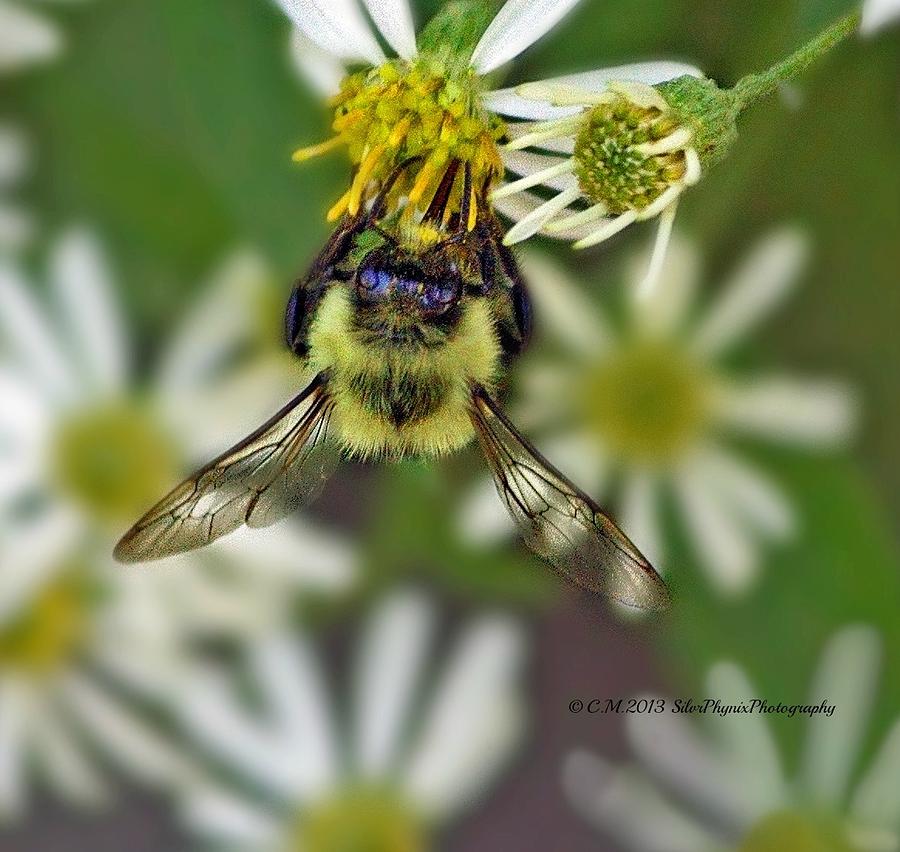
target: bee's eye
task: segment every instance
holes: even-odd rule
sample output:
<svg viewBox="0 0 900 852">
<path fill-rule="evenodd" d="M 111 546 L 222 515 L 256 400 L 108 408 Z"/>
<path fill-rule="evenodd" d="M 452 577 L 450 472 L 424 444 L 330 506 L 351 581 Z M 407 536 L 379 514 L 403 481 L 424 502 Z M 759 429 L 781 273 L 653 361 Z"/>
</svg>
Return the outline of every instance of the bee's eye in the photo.
<svg viewBox="0 0 900 852">
<path fill-rule="evenodd" d="M 426 283 L 419 297 L 419 300 L 423 310 L 429 314 L 436 315 L 443 313 L 459 300 L 461 292 L 461 285 L 459 280 L 455 278 L 449 278 L 441 281 Z"/>
<path fill-rule="evenodd" d="M 361 268 L 358 277 L 358 291 L 363 298 L 373 301 L 383 299 L 391 292 L 394 281 L 393 276 L 387 271 L 371 266 Z"/>
</svg>

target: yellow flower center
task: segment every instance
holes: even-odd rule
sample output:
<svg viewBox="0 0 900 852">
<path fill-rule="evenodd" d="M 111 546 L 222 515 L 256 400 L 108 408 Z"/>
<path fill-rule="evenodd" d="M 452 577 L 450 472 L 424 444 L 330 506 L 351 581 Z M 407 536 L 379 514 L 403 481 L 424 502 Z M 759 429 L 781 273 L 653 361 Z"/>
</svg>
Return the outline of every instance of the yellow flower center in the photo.
<svg viewBox="0 0 900 852">
<path fill-rule="evenodd" d="M 738 848 L 740 852 L 809 852 L 854 852 L 854 848 L 847 840 L 843 828 L 838 820 L 826 815 L 812 815 L 789 811 L 785 811 L 768 816 L 750 831 Z"/>
<path fill-rule="evenodd" d="M 389 792 L 370 790 L 352 790 L 326 801 L 304 813 L 297 830 L 292 848 L 300 852 L 425 852 L 428 846 L 422 825 L 410 808 Z"/>
<path fill-rule="evenodd" d="M 469 207 L 470 217 L 476 214 L 475 194 L 483 194 L 504 171 L 496 141 L 505 133 L 502 121 L 481 107 L 479 78 L 472 68 L 451 72 L 448 63 L 433 57 L 420 56 L 411 61 L 398 59 L 346 77 L 334 101 L 335 111 L 333 126 L 336 136 L 326 142 L 297 151 L 293 158 L 299 162 L 344 144 L 356 169 L 351 187 L 327 214 L 330 222 L 349 212 L 352 216 L 373 197 L 400 164 L 417 157 L 398 179 L 388 199 L 387 214 L 395 210 L 400 199 L 408 198 L 410 211 L 423 199 L 431 201 L 452 163 L 463 164 L 452 173 L 449 201 L 443 209 L 446 220 L 461 209 L 466 164 L 471 175 Z"/>
<path fill-rule="evenodd" d="M 668 344 L 648 341 L 635 343 L 591 368 L 578 387 L 577 393 L 585 421 L 616 456 L 644 465 L 663 466 L 675 462 L 702 431 L 708 420 L 709 378 L 704 368 L 682 351 Z"/>
<path fill-rule="evenodd" d="M 46 674 L 57 670 L 73 657 L 87 636 L 89 621 L 90 591 L 75 579 L 79 573 L 76 569 L 64 572 L 42 589 L 34 599 L 30 601 L 25 610 L 0 627 L 0 668 L 16 670 L 30 674 Z"/>
<path fill-rule="evenodd" d="M 96 517 L 106 521 L 119 522 L 144 510 L 170 486 L 175 467 L 170 446 L 162 434 L 140 410 L 125 404 L 111 404 L 79 413 L 62 423 L 55 437 L 52 457 L 54 470 L 62 486 L 71 496 Z"/>
<path fill-rule="evenodd" d="M 631 210 L 640 211 L 654 202 L 669 187 L 684 178 L 687 168 L 684 150 L 655 153 L 653 145 L 678 131 L 678 125 L 671 114 L 664 114 L 659 108 L 636 105 L 622 95 L 609 102 L 600 104 L 586 113 L 581 129 L 576 138 L 574 154 L 576 164 L 575 171 L 582 192 L 593 204 L 604 203 L 611 214 L 619 215 Z"/>
</svg>

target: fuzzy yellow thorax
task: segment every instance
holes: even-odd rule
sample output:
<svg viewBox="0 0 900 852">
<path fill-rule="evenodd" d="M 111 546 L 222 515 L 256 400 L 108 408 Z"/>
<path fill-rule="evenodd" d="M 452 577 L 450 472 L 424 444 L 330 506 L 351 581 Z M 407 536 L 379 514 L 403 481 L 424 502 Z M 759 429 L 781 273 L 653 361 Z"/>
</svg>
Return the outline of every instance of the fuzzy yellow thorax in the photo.
<svg viewBox="0 0 900 852">
<path fill-rule="evenodd" d="M 324 298 L 311 325 L 309 339 L 310 367 L 317 372 L 327 370 L 334 407 L 332 424 L 346 452 L 358 458 L 443 455 L 466 446 L 475 434 L 469 417 L 471 386 L 474 382 L 493 390 L 498 378 L 501 352 L 489 303 L 483 300 L 464 301 L 459 322 L 443 345 L 415 349 L 399 348 L 386 341 L 384 347 L 374 346 L 357 329 L 351 296 L 346 289 L 333 287 Z M 431 395 L 436 404 L 432 413 L 399 426 L 375 412 L 371 397 L 402 385 L 407 388 L 406 396 L 415 396 L 416 391 Z M 390 400 L 376 399 L 389 405 Z"/>
</svg>

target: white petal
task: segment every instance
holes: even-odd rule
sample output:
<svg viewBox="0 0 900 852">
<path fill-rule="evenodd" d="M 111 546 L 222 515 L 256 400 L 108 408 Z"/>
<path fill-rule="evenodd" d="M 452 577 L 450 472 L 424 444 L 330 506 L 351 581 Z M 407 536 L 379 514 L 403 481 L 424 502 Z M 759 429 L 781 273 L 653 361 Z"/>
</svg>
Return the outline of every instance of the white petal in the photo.
<svg viewBox="0 0 900 852">
<path fill-rule="evenodd" d="M 652 85 L 682 76 L 703 76 L 702 72 L 693 66 L 681 62 L 660 61 L 623 65 L 557 77 L 542 82 L 557 88 L 569 88 L 594 93 L 603 92 L 611 82 L 626 81 Z M 517 87 L 490 92 L 485 95 L 485 103 L 488 109 L 503 115 L 527 119 L 543 120 L 573 115 L 581 111 L 579 107 L 554 107 L 548 104 L 523 97 L 516 92 Z"/>
<path fill-rule="evenodd" d="M 118 765 L 143 782 L 166 787 L 181 785 L 189 779 L 194 771 L 189 762 L 156 732 L 125 708 L 121 702 L 80 674 L 71 673 L 66 679 L 63 688 L 69 706 L 82 725 L 90 734 L 96 746 Z"/>
<path fill-rule="evenodd" d="M 30 151 L 28 142 L 24 134 L 19 128 L 4 122 L 0 127 L 0 189 L 7 189 L 17 182 L 27 171 L 30 159 Z"/>
<path fill-rule="evenodd" d="M 340 59 L 354 59 L 365 60 L 373 64 L 380 64 L 385 58 L 359 8 L 354 0 L 275 0 L 303 34 L 325 51 Z"/>
<path fill-rule="evenodd" d="M 531 192 L 518 192 L 513 196 L 497 198 L 493 203 L 494 209 L 502 215 L 514 221 L 520 220 L 545 203 L 544 199 Z M 559 240 L 577 240 L 593 232 L 594 228 L 593 223 L 588 225 L 560 231 L 555 230 L 547 235 Z"/>
<path fill-rule="evenodd" d="M 759 568 L 756 550 L 746 531 L 726 509 L 710 489 L 704 477 L 689 465 L 685 465 L 675 476 L 674 483 L 684 521 L 694 542 L 700 562 L 721 594 L 732 596 L 744 592 L 755 578 Z"/>
<path fill-rule="evenodd" d="M 722 838 L 713 835 L 697 821 L 665 799 L 645 777 L 631 767 L 618 768 L 585 751 L 574 751 L 566 757 L 563 768 L 563 787 L 569 801 L 592 825 L 607 832 L 626 847 L 639 852 L 692 852 L 715 849 L 723 845 Z"/>
<path fill-rule="evenodd" d="M 754 248 L 723 287 L 718 298 L 694 332 L 692 346 L 695 351 L 708 357 L 719 355 L 738 342 L 754 327 L 783 302 L 795 285 L 809 254 L 808 242 L 802 232 L 793 228 L 784 228 L 767 236 Z"/>
<path fill-rule="evenodd" d="M 512 537 L 516 531 L 515 524 L 499 498 L 493 480 L 488 478 L 483 478 L 464 495 L 461 501 L 458 517 L 458 530 L 464 540 L 478 546 L 489 547 Z"/>
<path fill-rule="evenodd" d="M 324 97 L 331 97 L 339 92 L 341 82 L 346 75 L 346 70 L 342 62 L 333 55 L 321 49 L 298 30 L 294 29 L 291 34 L 290 45 L 290 53 L 292 62 L 303 79 L 308 82 L 314 91 Z"/>
<path fill-rule="evenodd" d="M 437 817 L 446 816 L 468 803 L 483 787 L 502 765 L 522 728 L 523 722 L 516 685 L 524 650 L 523 634 L 511 622 L 499 617 L 483 619 L 462 636 L 442 675 L 424 718 L 421 733 L 413 747 L 403 781 L 404 788 L 425 813 Z"/>
<path fill-rule="evenodd" d="M 648 268 L 643 278 L 635 290 L 636 298 L 646 300 L 651 298 L 662 289 L 660 282 L 661 275 L 671 241 L 673 228 L 678 206 L 677 201 L 668 205 L 660 215 L 656 236 L 651 254 Z"/>
<path fill-rule="evenodd" d="M 239 702 L 231 683 L 218 672 L 204 670 L 195 674 L 179 699 L 176 709 L 187 733 L 195 742 L 213 751 L 216 757 L 226 761 L 236 770 L 266 789 L 292 799 L 296 790 L 297 763 L 303 755 L 288 755 L 273 730 L 252 718 Z"/>
<path fill-rule="evenodd" d="M 542 230 L 551 219 L 580 197 L 581 191 L 577 183 L 571 181 L 568 187 L 523 218 L 507 231 L 503 241 L 507 246 L 516 244 L 525 240 Z"/>
<path fill-rule="evenodd" d="M 885 739 L 857 787 L 851 803 L 850 814 L 855 821 L 863 825 L 891 827 L 896 830 L 900 828 L 900 797 L 897 792 L 900 788 L 900 719 L 894 723 Z"/>
<path fill-rule="evenodd" d="M 0 249 L 9 251 L 22 248 L 30 241 L 34 232 L 34 222 L 31 215 L 17 206 L 0 201 Z"/>
<path fill-rule="evenodd" d="M 676 236 L 669 245 L 657 284 L 646 293 L 639 287 L 630 288 L 629 304 L 633 326 L 638 333 L 659 338 L 674 337 L 682 327 L 694 302 L 698 284 L 701 277 L 701 265 L 699 253 L 694 243 Z M 640 255 L 632 261 L 631 274 L 638 281 L 643 274 L 647 264 L 646 256 Z"/>
<path fill-rule="evenodd" d="M 552 152 L 571 155 L 574 151 L 574 140 L 571 136 L 561 138 L 549 138 L 537 143 L 532 147 L 545 149 Z M 506 124 L 508 138 L 513 141 L 533 133 L 541 127 L 541 122 L 515 122 Z"/>
<path fill-rule="evenodd" d="M 7 73 L 34 63 L 51 59 L 59 53 L 62 45 L 61 37 L 56 29 L 42 17 L 37 16 L 19 5 L 5 1 L 0 3 L 0 74 Z"/>
<path fill-rule="evenodd" d="M 355 671 L 353 707 L 356 754 L 356 771 L 365 779 L 389 776 L 403 745 L 404 727 L 410 723 L 416 694 L 434 627 L 434 613 L 422 596 L 411 592 L 396 594 L 379 605 L 374 611 L 361 638 Z"/>
<path fill-rule="evenodd" d="M 521 267 L 529 286 L 529 291 L 538 323 L 544 323 L 556 341 L 566 347 L 575 355 L 582 358 L 595 358 L 601 356 L 615 345 L 615 336 L 599 305 L 587 298 L 578 282 L 568 275 L 562 266 L 542 253 L 534 251 L 524 251 L 521 257 Z"/>
<path fill-rule="evenodd" d="M 83 746 L 77 739 L 59 706 L 49 701 L 36 702 L 32 710 L 32 721 L 35 733 L 34 748 L 37 760 L 42 764 L 47 781 L 64 799 L 81 805 L 94 808 L 108 801 L 109 789 L 93 766 Z"/>
<path fill-rule="evenodd" d="M 760 472 L 746 464 L 734 455 L 713 445 L 708 445 L 694 455 L 693 461 L 701 475 L 707 480 L 709 488 L 716 493 L 731 509 L 745 518 L 747 522 L 764 535 L 777 539 L 784 539 L 795 531 L 795 515 L 787 499 L 777 486 Z"/>
<path fill-rule="evenodd" d="M 74 396 L 75 380 L 71 369 L 59 347 L 45 316 L 40 309 L 30 291 L 29 285 L 11 265 L 0 263 L 0 328 L 4 340 L 9 344 L 11 352 L 17 357 L 21 367 L 31 373 L 54 402 L 71 400 Z"/>
<path fill-rule="evenodd" d="M 800 777 L 802 788 L 815 806 L 838 807 L 846 792 L 874 702 L 881 659 L 881 643 L 875 630 L 864 625 L 841 629 L 826 645 L 814 680 L 809 703 L 815 705 L 825 701 L 837 707 L 831 718 L 823 714 L 811 717 L 805 746 Z"/>
<path fill-rule="evenodd" d="M 473 67 L 484 75 L 517 56 L 549 31 L 577 4 L 580 0 L 507 0 L 486 30 L 475 49 L 471 59 Z"/>
<path fill-rule="evenodd" d="M 316 526 L 312 522 L 299 518 L 293 518 L 273 528 L 259 529 L 243 528 L 221 540 L 216 546 L 217 552 L 237 563 L 239 568 L 252 570 L 321 590 L 335 592 L 347 589 L 356 577 L 359 567 L 359 556 L 349 542 Z"/>
<path fill-rule="evenodd" d="M 867 0 L 863 4 L 862 22 L 860 28 L 860 32 L 865 35 L 872 35 L 889 25 L 894 23 L 900 19 L 900 0 Z"/>
<path fill-rule="evenodd" d="M 179 810 L 185 823 L 196 831 L 215 841 L 227 844 L 229 848 L 269 850 L 277 848 L 281 826 L 268 811 L 263 810 L 223 789 L 211 786 L 199 786 L 188 791 L 181 799 Z"/>
<path fill-rule="evenodd" d="M 659 572 L 662 566 L 664 554 L 662 531 L 659 516 L 658 495 L 658 482 L 650 471 L 634 471 L 626 477 L 621 498 L 620 520 L 622 528 Z"/>
<path fill-rule="evenodd" d="M 75 355 L 85 370 L 88 378 L 88 387 L 101 393 L 113 393 L 124 390 L 130 367 L 123 325 L 123 319 L 116 301 L 107 266 L 100 245 L 93 235 L 83 230 L 71 230 L 56 243 L 51 261 L 51 279 L 63 322 L 68 331 Z"/>
<path fill-rule="evenodd" d="M 20 453 L 26 448 L 39 446 L 51 427 L 50 419 L 52 415 L 48 409 L 45 401 L 41 399 L 33 383 L 29 383 L 21 373 L 0 364 L 0 398 L 3 402 L 0 412 L 0 443 L 7 444 Z"/>
<path fill-rule="evenodd" d="M 313 650 L 307 643 L 298 641 L 292 636 L 282 634 L 263 639 L 252 647 L 250 654 L 251 666 L 265 695 L 268 713 L 277 729 L 281 747 L 282 759 L 297 764 L 292 768 L 294 795 L 305 799 L 319 794 L 334 783 L 338 770 L 338 761 L 336 737 L 331 722 L 332 716 L 324 682 Z"/>
<path fill-rule="evenodd" d="M 31 706 L 26 687 L 13 676 L 6 674 L 0 682 L 0 819 L 7 819 L 21 813 L 27 793 L 25 774 L 25 754 L 29 747 Z"/>
<path fill-rule="evenodd" d="M 699 808 L 715 815 L 718 821 L 737 826 L 745 825 L 750 816 L 742 791 L 741 780 L 733 774 L 709 741 L 702 737 L 686 716 L 666 713 L 658 715 L 637 714 L 626 716 L 626 733 L 636 755 L 652 774 L 681 799 L 693 803 Z M 640 696 L 652 700 L 657 696 Z"/>
<path fill-rule="evenodd" d="M 406 59 L 411 59 L 416 53 L 416 38 L 411 9 L 408 0 L 363 0 L 373 20 L 383 37 L 399 56 Z"/>
<path fill-rule="evenodd" d="M 724 715 L 712 714 L 710 724 L 720 734 L 719 741 L 730 766 L 738 779 L 749 821 L 755 822 L 767 813 L 777 811 L 787 801 L 789 796 L 781 765 L 778 747 L 764 717 L 759 714 L 736 714 Z M 720 663 L 712 667 L 707 676 L 706 695 L 721 700 L 723 704 L 740 704 L 759 697 L 743 670 L 731 663 Z"/>
<path fill-rule="evenodd" d="M 827 380 L 811 381 L 784 375 L 776 375 L 740 384 L 723 385 L 714 399 L 716 416 L 722 424 L 738 432 L 811 447 L 831 447 L 843 444 L 853 432 L 858 419 L 858 406 L 854 394 L 842 383 Z"/>
<path fill-rule="evenodd" d="M 508 170 L 518 175 L 527 176 L 570 161 L 570 158 L 552 156 L 525 151 L 511 150 L 503 150 L 502 156 L 504 163 Z M 558 191 L 565 189 L 572 184 L 572 177 L 568 173 L 544 180 L 542 184 Z"/>
</svg>

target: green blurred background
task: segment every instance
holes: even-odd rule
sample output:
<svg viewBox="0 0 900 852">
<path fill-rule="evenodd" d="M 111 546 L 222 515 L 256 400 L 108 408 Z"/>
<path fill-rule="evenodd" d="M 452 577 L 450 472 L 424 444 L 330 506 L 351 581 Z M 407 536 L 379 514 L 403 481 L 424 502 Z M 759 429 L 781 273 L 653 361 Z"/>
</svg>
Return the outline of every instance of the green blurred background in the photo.
<svg viewBox="0 0 900 852">
<path fill-rule="evenodd" d="M 812 234 L 813 258 L 799 294 L 755 337 L 748 361 L 846 377 L 864 401 L 864 423 L 852 452 L 834 458 L 748 448 L 783 485 L 799 509 L 804 533 L 793 543 L 772 550 L 760 582 L 746 598 L 724 603 L 699 576 L 685 547 L 676 550 L 678 607 L 670 623 L 614 629 L 600 623 L 591 600 L 555 589 L 556 603 L 536 609 L 531 604 L 549 590 L 532 563 L 515 555 L 451 555 L 458 582 L 440 582 L 448 595 L 463 603 L 504 592 L 507 578 L 523 587 L 511 598 L 535 623 L 536 744 L 523 757 L 518 779 L 452 841 L 458 849 L 487 849 L 493 837 L 528 836 L 528 803 L 544 808 L 566 850 L 601 848 L 558 801 L 558 758 L 569 745 L 583 743 L 621 751 L 615 719 L 572 720 L 564 710 L 569 696 L 588 689 L 605 696 L 651 685 L 691 693 L 711 661 L 732 656 L 748 669 L 762 694 L 777 700 L 800 700 L 824 638 L 849 621 L 867 621 L 882 629 L 889 653 L 884 687 L 867 748 L 871 750 L 900 708 L 900 576 L 896 537 L 900 507 L 900 333 L 900 173 L 898 159 L 900 38 L 896 30 L 864 42 L 854 38 L 798 82 L 799 108 L 773 97 L 745 116 L 736 150 L 681 204 L 679 226 L 702 245 L 711 281 L 717 281 L 761 234 L 778 223 L 800 223 Z M 253 246 L 271 262 L 278 283 L 271 294 L 272 334 L 277 334 L 282 298 L 328 235 L 324 215 L 347 176 L 339 156 L 298 167 L 290 162 L 292 148 L 323 137 L 329 115 L 296 77 L 289 61 L 287 21 L 265 0 L 100 0 L 52 7 L 68 38 L 62 61 L 0 83 L 5 111 L 20 117 L 35 142 L 37 168 L 25 191 L 47 234 L 73 221 L 94 225 L 106 241 L 125 303 L 147 363 L 211 267 L 236 246 Z M 853 4 L 823 0 L 747 3 L 730 0 L 588 0 L 514 66 L 513 82 L 645 58 L 671 56 L 695 62 L 723 84 L 766 65 Z M 401 551 L 418 571 L 434 559 L 434 541 L 415 520 L 393 526 L 387 509 L 376 517 L 357 509 L 355 525 L 368 543 L 374 575 L 392 565 Z M 649 232 L 633 228 L 619 240 L 576 260 L 563 245 L 545 245 L 601 303 L 612 297 L 618 258 L 646 240 Z M 395 474 L 365 471 L 364 501 L 387 491 L 386 505 L 397 508 L 410 499 L 440 515 L 446 486 L 414 467 Z M 789 755 L 795 751 L 802 724 L 781 718 L 774 724 Z M 440 6 L 430 0 L 416 4 L 419 24 Z M 451 473 L 474 462 L 471 455 L 445 466 Z M 41 241 L 32 247 L 36 266 L 41 255 Z M 528 371 L 529 354 L 516 367 Z"/>
</svg>

